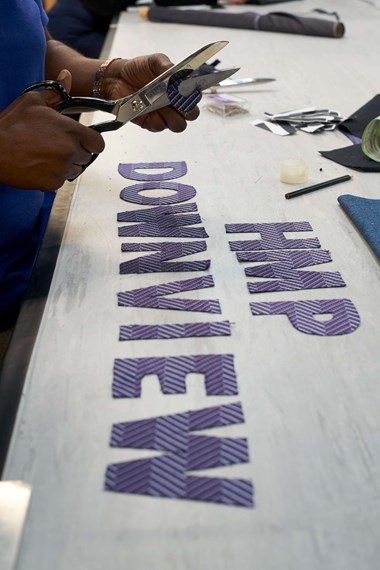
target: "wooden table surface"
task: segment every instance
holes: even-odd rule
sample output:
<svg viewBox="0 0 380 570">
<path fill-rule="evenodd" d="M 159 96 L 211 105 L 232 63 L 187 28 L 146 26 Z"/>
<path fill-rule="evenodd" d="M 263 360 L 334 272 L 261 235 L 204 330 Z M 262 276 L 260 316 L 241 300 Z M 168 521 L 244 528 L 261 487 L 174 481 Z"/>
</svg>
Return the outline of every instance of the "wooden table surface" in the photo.
<svg viewBox="0 0 380 570">
<path fill-rule="evenodd" d="M 379 174 L 354 172 L 322 157 L 318 152 L 349 145 L 340 132 L 280 137 L 248 124 L 265 113 L 312 106 L 335 109 L 348 116 L 378 93 L 378 35 L 380 11 L 360 0 L 319 0 L 318 7 L 337 11 L 346 26 L 345 38 L 335 39 L 238 30 L 150 23 L 131 10 L 121 16 L 110 55 L 128 57 L 163 50 L 175 63 L 208 42 L 224 39 L 231 43 L 219 54 L 223 67 L 240 66 L 239 76 L 274 76 L 277 81 L 245 91 L 251 114 L 224 119 L 209 112 L 203 97 L 200 118 L 182 134 L 146 132 L 131 124 L 117 132 L 105 134 L 107 149 L 78 181 L 48 299 L 28 371 L 3 478 L 26 481 L 33 488 L 16 570 L 218 570 L 234 568 L 242 570 L 376 570 L 380 554 L 380 317 L 378 260 L 338 205 L 337 197 L 345 193 L 368 198 L 379 198 Z M 198 432 L 228 438 L 248 438 L 249 462 L 192 473 L 199 476 L 248 479 L 254 486 L 254 508 L 103 491 L 107 464 L 157 456 L 158 451 L 111 448 L 108 443 L 113 424 L 241 402 L 244 413 L 243 423 Z M 191 241 L 185 238 L 118 238 L 117 213 L 147 208 L 120 200 L 120 191 L 137 183 L 118 174 L 119 163 L 187 162 L 187 173 L 175 182 L 192 186 L 197 195 L 187 203 L 196 203 L 206 234 L 207 251 L 180 260 L 211 259 L 208 271 L 119 275 L 119 264 L 140 254 L 120 252 L 121 242 Z M 248 293 L 247 282 L 262 282 L 243 274 L 254 263 L 239 263 L 228 241 L 261 239 L 259 233 L 226 233 L 224 224 L 271 224 L 309 222 L 311 230 L 285 234 L 288 239 L 318 238 L 322 248 L 331 252 L 332 262 L 305 270 L 340 272 L 346 287 Z M 143 380 L 141 398 L 112 398 L 114 359 L 233 354 L 237 386 L 236 395 L 207 395 L 202 374 L 188 374 L 186 394 L 164 394 L 152 374 Z M 284 301 L 336 300 L 349 298 L 360 316 L 360 326 L 351 333 L 335 336 L 302 334 L 284 315 L 252 316 L 249 303 Z M 117 293 L 137 288 L 212 275 L 215 287 L 181 294 L 177 298 L 219 299 L 221 315 L 117 306 Z M 223 320 L 231 323 L 232 336 L 119 342 L 120 325 L 210 322 Z M 351 173 L 352 181 L 292 200 L 283 199 L 289 187 L 278 180 L 281 159 L 300 156 L 309 163 L 309 184 Z M 309 0 L 280 5 L 281 10 L 305 13 L 315 5 Z M 170 196 L 170 190 L 149 190 L 145 196 Z M 264 13 L 269 8 L 243 7 Z"/>
</svg>

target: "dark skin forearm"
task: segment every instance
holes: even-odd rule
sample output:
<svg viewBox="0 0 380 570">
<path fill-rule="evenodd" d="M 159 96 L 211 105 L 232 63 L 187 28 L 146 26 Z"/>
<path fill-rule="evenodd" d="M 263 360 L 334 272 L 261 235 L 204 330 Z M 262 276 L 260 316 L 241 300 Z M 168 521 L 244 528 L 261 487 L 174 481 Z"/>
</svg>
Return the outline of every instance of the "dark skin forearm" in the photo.
<svg viewBox="0 0 380 570">
<path fill-rule="evenodd" d="M 57 190 L 67 179 L 73 179 L 79 175 L 90 161 L 93 154 L 100 154 L 104 148 L 104 140 L 98 132 L 60 113 L 55 110 L 60 97 L 53 89 L 24 93 L 0 113 L 0 183 L 23 189 L 39 189 L 45 191 Z M 46 78 L 58 80 L 70 94 L 81 96 L 91 96 L 93 91 L 93 82 L 101 61 L 86 58 L 63 44 L 47 38 L 46 71 Z M 152 54 L 127 60 L 123 59 L 114 61 L 103 78 L 103 97 L 110 99 L 118 99 L 134 93 L 173 65 L 164 54 Z M 141 117 L 137 117 L 134 122 L 153 133 L 168 129 L 174 132 L 181 132 L 186 128 L 187 122 L 196 119 L 199 113 L 198 106 L 185 114 L 176 111 L 172 106 L 166 106 Z"/>
<path fill-rule="evenodd" d="M 62 69 L 66 69 L 70 71 L 73 79 L 71 91 L 71 94 L 75 96 L 92 96 L 93 85 L 96 72 L 103 60 L 90 59 L 83 56 L 74 50 L 60 42 L 53 40 L 47 33 L 47 47 L 45 65 L 45 73 L 46 79 L 56 79 Z"/>
</svg>

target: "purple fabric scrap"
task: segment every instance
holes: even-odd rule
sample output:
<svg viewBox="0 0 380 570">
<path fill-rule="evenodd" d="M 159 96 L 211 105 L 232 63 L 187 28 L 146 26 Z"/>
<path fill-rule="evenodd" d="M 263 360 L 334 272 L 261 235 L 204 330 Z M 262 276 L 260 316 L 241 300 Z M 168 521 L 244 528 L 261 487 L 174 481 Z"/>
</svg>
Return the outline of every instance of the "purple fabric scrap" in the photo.
<svg viewBox="0 0 380 570">
<path fill-rule="evenodd" d="M 179 91 L 179 87 L 182 82 L 183 78 L 179 76 L 183 74 L 180 71 L 178 74 L 174 74 L 171 79 L 168 85 L 167 94 L 172 106 L 177 110 L 184 113 L 190 111 L 198 104 L 202 97 L 202 93 L 201 89 L 197 88 L 189 95 L 185 96 L 181 95 Z"/>
<path fill-rule="evenodd" d="M 133 185 L 123 189 L 120 194 L 120 198 L 125 201 L 138 204 L 155 205 L 165 205 L 187 201 L 191 199 L 196 195 L 196 191 L 194 187 L 180 183 L 161 181 L 152 181 Z M 140 195 L 140 192 L 150 190 L 158 190 L 156 189 L 171 190 L 175 192 L 175 194 L 161 197 L 149 197 Z"/>
<path fill-rule="evenodd" d="M 120 327 L 119 340 L 122 341 L 152 339 L 158 339 L 162 340 L 166 339 L 179 338 L 207 337 L 224 336 L 230 336 L 231 332 L 230 321 L 221 321 L 219 322 L 200 322 L 173 324 L 147 325 L 126 325 Z"/>
<path fill-rule="evenodd" d="M 308 334 L 313 334 L 321 336 L 335 336 L 354 332 L 358 327 L 360 323 L 360 317 L 353 303 L 348 299 L 335 299 L 331 300 L 268 302 L 250 303 L 251 311 L 253 315 L 275 315 L 286 314 L 292 325 L 299 331 Z M 324 314 L 332 314 L 330 320 L 322 322 L 314 318 L 314 315 L 321 315 Z"/>
<path fill-rule="evenodd" d="M 194 373 L 204 374 L 207 395 L 238 395 L 238 390 L 234 365 L 234 356 L 230 354 L 209 354 L 204 355 L 179 356 L 115 359 L 112 390 L 114 398 L 137 398 L 141 396 L 141 382 L 145 375 L 152 374 L 157 375 L 162 393 L 167 394 L 186 394 L 186 375 Z"/>
<path fill-rule="evenodd" d="M 182 499 L 197 500 L 246 507 L 253 507 L 253 488 L 251 480 L 189 476 L 184 473 L 189 470 L 198 470 L 244 463 L 250 461 L 246 438 L 223 438 L 190 434 L 190 431 L 242 423 L 244 419 L 241 403 L 231 404 L 132 422 L 114 424 L 111 437 L 111 446 L 139 449 L 151 449 L 168 452 L 162 456 L 113 464 L 107 466 L 105 489 L 116 492 Z"/>
<path fill-rule="evenodd" d="M 144 273 L 194 271 L 204 271 L 210 268 L 210 260 L 185 261 L 181 262 L 174 262 L 168 261 L 173 259 L 202 252 L 207 250 L 207 246 L 205 241 L 193 241 L 189 243 L 175 242 L 161 242 L 161 248 L 159 252 L 124 262 L 120 264 L 120 274 L 140 274 Z"/>
<path fill-rule="evenodd" d="M 157 180 L 161 181 L 179 178 L 187 174 L 187 167 L 186 162 L 182 161 L 176 162 L 164 162 L 142 163 L 119 163 L 118 172 L 125 178 L 138 181 Z M 138 172 L 138 170 L 148 170 L 151 169 L 170 169 L 169 171 L 158 173 Z"/>
<path fill-rule="evenodd" d="M 214 286 L 214 278 L 210 275 L 203 277 L 171 282 L 164 284 L 126 291 L 118 294 L 118 305 L 129 307 L 140 307 L 162 309 L 169 309 L 185 311 L 193 311 L 211 313 L 221 313 L 220 301 L 216 299 L 198 300 L 195 299 L 161 298 L 167 295 L 187 291 L 197 290 Z"/>
<path fill-rule="evenodd" d="M 320 248 L 320 243 L 318 238 L 295 239 L 289 239 L 284 236 L 284 232 L 296 232 L 313 231 L 309 222 L 281 222 L 279 223 L 260 223 L 228 224 L 225 225 L 226 233 L 259 233 L 263 240 L 254 240 L 229 242 L 231 251 L 237 251 L 241 250 L 246 251 L 280 249 L 309 249 Z"/>
</svg>

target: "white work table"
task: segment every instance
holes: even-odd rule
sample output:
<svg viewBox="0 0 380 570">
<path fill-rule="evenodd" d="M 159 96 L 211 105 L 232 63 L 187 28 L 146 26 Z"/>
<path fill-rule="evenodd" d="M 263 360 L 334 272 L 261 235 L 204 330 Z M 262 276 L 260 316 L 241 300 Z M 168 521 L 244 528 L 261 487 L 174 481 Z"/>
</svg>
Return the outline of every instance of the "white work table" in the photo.
<svg viewBox="0 0 380 570">
<path fill-rule="evenodd" d="M 240 66 L 239 76 L 274 77 L 277 81 L 246 90 L 241 96 L 249 100 L 250 114 L 224 120 L 208 111 L 202 98 L 200 118 L 183 133 L 149 133 L 132 124 L 105 136 L 107 148 L 77 182 L 56 267 L 27 374 L 3 476 L 4 480 L 21 480 L 31 486 L 31 499 L 16 566 L 16 570 L 376 570 L 380 557 L 380 343 L 379 262 L 336 201 L 342 193 L 379 199 L 379 174 L 354 172 L 322 157 L 319 152 L 349 145 L 348 139 L 340 132 L 280 137 L 248 124 L 255 118 L 263 118 L 264 113 L 311 106 L 338 109 L 345 118 L 378 93 L 378 38 L 380 11 L 360 0 L 320 0 L 317 7 L 337 11 L 346 26 L 346 37 L 338 39 L 147 22 L 134 11 L 121 14 L 110 56 L 132 57 L 162 50 L 175 63 L 208 42 L 227 39 L 230 44 L 218 54 L 222 67 Z M 109 447 L 112 424 L 224 405 L 241 402 L 245 422 L 199 432 L 226 438 L 248 438 L 249 462 L 191 474 L 251 480 L 254 487 L 254 508 L 104 491 L 105 471 L 109 464 L 158 455 L 162 452 Z M 207 235 L 207 251 L 173 261 L 211 259 L 209 271 L 119 275 L 119 263 L 145 254 L 120 252 L 121 242 L 191 242 L 187 238 L 118 237 L 117 213 L 148 207 L 120 200 L 120 191 L 136 183 L 118 174 L 119 163 L 187 162 L 187 173 L 176 181 L 196 189 L 195 202 Z M 259 282 L 243 273 L 255 263 L 239 263 L 228 241 L 261 239 L 258 233 L 226 233 L 224 224 L 310 222 L 310 231 L 285 234 L 288 239 L 318 238 L 322 249 L 330 250 L 332 262 L 304 270 L 339 271 L 347 286 L 249 294 L 246 282 Z M 207 395 L 202 375 L 189 374 L 185 394 L 163 394 L 154 375 L 143 380 L 141 398 L 112 398 L 114 359 L 211 354 L 233 354 L 238 390 L 236 395 Z M 282 315 L 252 316 L 249 303 L 350 298 L 360 316 L 360 326 L 348 335 L 324 336 L 301 333 Z M 178 298 L 219 299 L 222 313 L 214 314 L 117 306 L 117 292 L 209 275 L 213 276 L 215 287 L 178 294 Z M 118 341 L 120 325 L 223 321 L 231 322 L 231 336 L 150 340 Z M 283 198 L 289 187 L 278 180 L 281 159 L 300 156 L 309 163 L 309 184 L 352 173 L 350 182 L 290 200 Z M 305 12 L 317 6 L 310 0 L 244 10 Z M 146 191 L 145 196 L 168 196 L 169 191 Z"/>
</svg>

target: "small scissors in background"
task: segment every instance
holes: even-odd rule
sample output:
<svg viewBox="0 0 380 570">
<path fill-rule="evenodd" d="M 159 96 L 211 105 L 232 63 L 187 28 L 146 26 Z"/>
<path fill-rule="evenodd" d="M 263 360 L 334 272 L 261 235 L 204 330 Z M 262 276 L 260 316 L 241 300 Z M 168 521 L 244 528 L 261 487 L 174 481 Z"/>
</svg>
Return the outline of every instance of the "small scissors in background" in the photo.
<svg viewBox="0 0 380 570">
<path fill-rule="evenodd" d="M 24 90 L 23 94 L 31 91 L 49 88 L 55 89 L 61 95 L 61 100 L 55 108 L 58 112 L 65 114 L 71 114 L 98 110 L 116 115 L 114 120 L 92 125 L 91 128 L 101 133 L 118 129 L 127 123 L 138 117 L 160 108 L 171 105 L 177 110 L 185 113 L 191 110 L 197 105 L 201 98 L 203 90 L 209 88 L 230 76 L 238 70 L 238 68 L 224 70 L 202 74 L 198 68 L 229 43 L 226 41 L 216 41 L 201 48 L 163 73 L 133 94 L 117 100 L 112 100 L 88 97 L 71 97 L 59 82 L 50 80 L 39 82 L 31 85 Z M 85 169 L 99 156 L 95 153 Z"/>
</svg>

